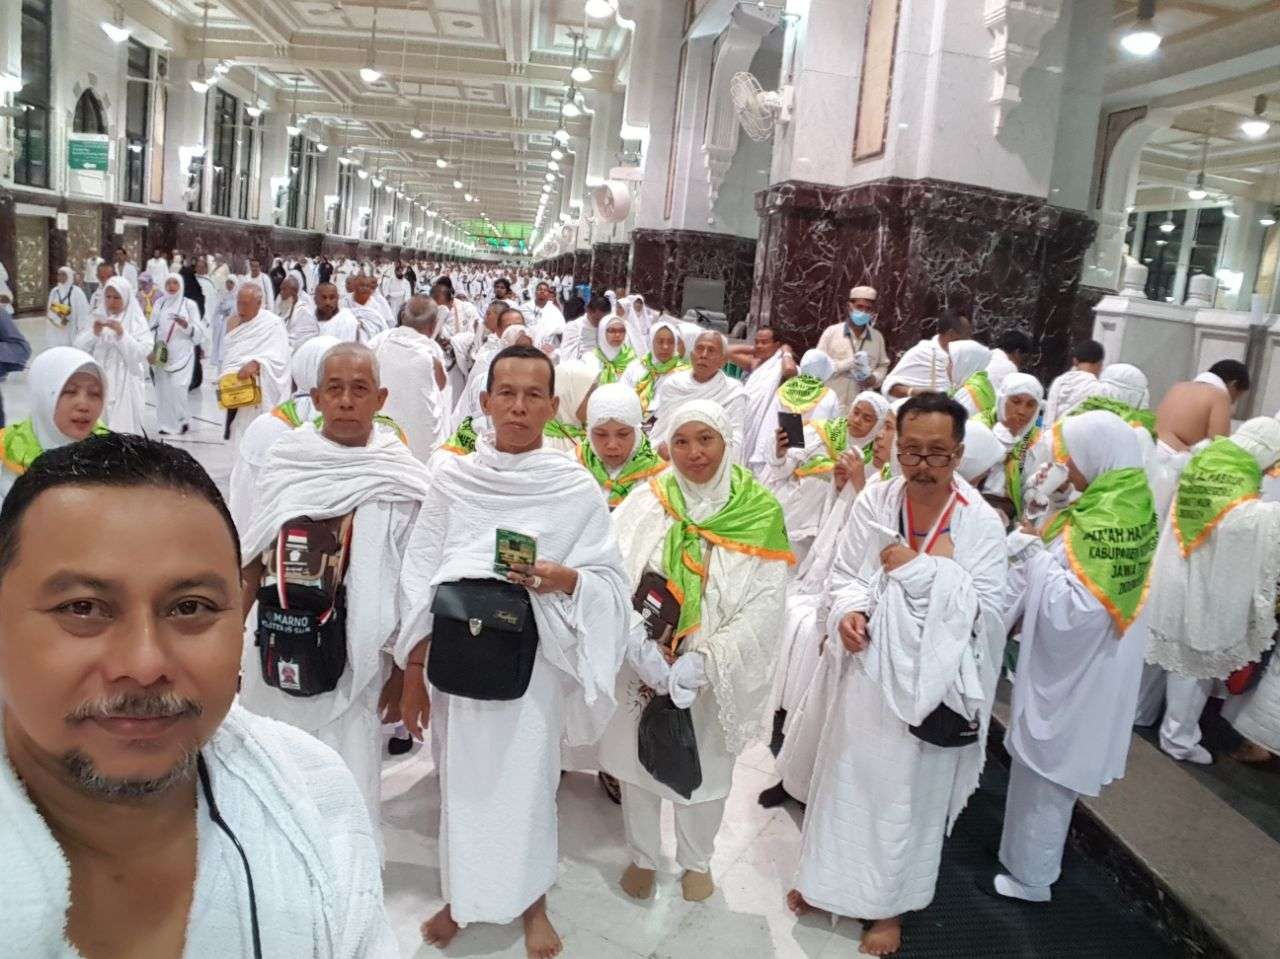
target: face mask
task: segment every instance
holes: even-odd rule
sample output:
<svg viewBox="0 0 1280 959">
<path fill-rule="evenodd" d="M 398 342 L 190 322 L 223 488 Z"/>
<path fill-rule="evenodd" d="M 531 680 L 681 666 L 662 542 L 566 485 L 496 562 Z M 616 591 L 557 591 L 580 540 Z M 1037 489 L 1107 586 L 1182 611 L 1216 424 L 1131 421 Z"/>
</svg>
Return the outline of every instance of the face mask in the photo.
<svg viewBox="0 0 1280 959">
<path fill-rule="evenodd" d="M 860 310 L 851 310 L 849 314 L 849 322 L 854 325 L 860 327 L 865 327 L 869 325 L 872 319 L 870 314 Z"/>
</svg>

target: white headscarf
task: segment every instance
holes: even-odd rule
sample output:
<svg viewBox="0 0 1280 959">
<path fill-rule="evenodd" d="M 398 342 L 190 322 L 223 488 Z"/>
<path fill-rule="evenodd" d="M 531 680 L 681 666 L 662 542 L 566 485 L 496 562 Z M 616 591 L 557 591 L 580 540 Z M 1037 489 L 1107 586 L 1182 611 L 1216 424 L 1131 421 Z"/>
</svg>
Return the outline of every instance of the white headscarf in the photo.
<svg viewBox="0 0 1280 959">
<path fill-rule="evenodd" d="M 59 296 L 65 298 L 69 293 L 74 280 L 74 271 L 68 266 L 60 266 L 57 272 L 59 280 L 56 286 Z"/>
<path fill-rule="evenodd" d="M 611 421 L 634 428 L 635 432 L 632 448 L 628 453 L 628 460 L 634 454 L 643 435 L 640 430 L 643 415 L 639 397 L 633 388 L 621 383 L 613 383 L 599 386 L 588 399 L 586 428 L 590 431 L 600 424 Z"/>
<path fill-rule="evenodd" d="M 330 348 L 343 342 L 335 337 L 327 335 L 317 335 L 301 343 L 293 354 L 290 364 L 290 372 L 295 385 L 295 392 L 309 393 L 313 389 L 317 387 L 323 358 Z"/>
<path fill-rule="evenodd" d="M 43 450 L 48 450 L 76 442 L 56 427 L 54 418 L 58 401 L 68 380 L 81 371 L 93 374 L 102 385 L 105 409 L 106 378 L 100 365 L 90 354 L 70 346 L 57 346 L 45 350 L 36 356 L 28 369 L 28 379 L 32 408 L 31 418 L 33 429 Z"/>
<path fill-rule="evenodd" d="M 649 353 L 656 356 L 654 352 L 654 342 L 659 332 L 665 329 L 671 333 L 675 342 L 676 353 L 672 355 L 679 355 L 679 348 L 681 341 L 681 334 L 677 325 L 672 321 L 665 319 L 661 319 L 652 326 L 649 337 Z"/>
<path fill-rule="evenodd" d="M 1262 416 L 1252 418 L 1243 423 L 1230 437 L 1231 441 L 1253 457 L 1263 471 L 1267 470 L 1280 459 L 1280 422 L 1274 418 Z"/>
<path fill-rule="evenodd" d="M 687 513 L 694 522 L 700 522 L 714 515 L 722 509 L 728 501 L 732 476 L 733 444 L 733 429 L 726 411 L 716 402 L 705 400 L 693 400 L 682 405 L 672 416 L 668 434 L 673 444 L 677 429 L 689 422 L 704 423 L 721 436 L 725 444 L 724 454 L 713 477 L 705 483 L 698 484 L 685 477 L 673 463 L 674 475 L 685 499 Z"/>
<path fill-rule="evenodd" d="M 161 294 L 153 307 L 153 315 L 157 320 L 169 311 L 176 311 L 180 309 L 184 299 L 182 277 L 176 273 L 169 273 L 161 287 Z M 167 288 L 171 282 L 177 284 L 178 288 L 177 293 L 170 293 Z"/>
<path fill-rule="evenodd" d="M 1102 474 L 1116 469 L 1141 467 L 1143 463 L 1142 450 L 1132 427 L 1110 411 L 1095 410 L 1067 418 L 1063 422 L 1062 434 L 1071 461 L 1090 484 Z"/>
<path fill-rule="evenodd" d="M 1116 363 L 1106 366 L 1099 377 L 1100 386 L 1096 395 L 1117 400 L 1137 409 L 1148 409 L 1150 402 L 1147 377 L 1138 367 L 1125 363 Z"/>
<path fill-rule="evenodd" d="M 834 362 L 828 354 L 820 350 L 814 349 L 808 349 L 803 355 L 799 364 L 799 370 L 801 374 L 814 377 L 825 383 L 835 374 Z"/>
<path fill-rule="evenodd" d="M 890 403 L 879 391 L 865 390 L 858 394 L 850 405 L 850 412 L 860 403 L 865 403 L 871 406 L 876 416 L 876 424 L 865 436 L 859 437 L 849 436 L 849 443 L 865 449 L 867 444 L 875 440 L 882 431 L 890 412 Z"/>
<path fill-rule="evenodd" d="M 625 318 L 612 315 L 603 321 L 597 345 L 601 352 L 610 360 L 614 360 L 622 349 L 627 344 L 630 333 L 630 325 Z M 626 334 L 621 344 L 613 347 L 608 341 L 607 332 L 609 328 L 615 326 L 621 326 Z"/>
<path fill-rule="evenodd" d="M 964 443 L 964 453 L 958 468 L 960 475 L 968 482 L 976 486 L 981 479 L 1005 458 L 1006 449 L 994 432 L 976 419 L 971 418 L 966 423 Z"/>
<path fill-rule="evenodd" d="M 135 296 L 132 285 L 123 277 L 116 276 L 108 279 L 104 286 L 105 289 L 112 289 L 123 299 L 124 308 L 120 313 L 114 314 L 110 313 L 104 296 L 103 303 L 103 308 L 107 315 L 120 321 L 127 331 L 132 323 L 139 323 L 146 327 L 146 319 L 141 305 Z"/>
<path fill-rule="evenodd" d="M 1034 427 L 1037 418 L 1034 414 L 1020 432 L 1014 436 L 1003 423 L 1006 413 L 1006 401 L 1012 396 L 1029 396 L 1036 400 L 1039 408 L 1043 409 L 1044 397 L 1044 387 L 1034 375 L 1018 372 L 1007 374 L 997 392 L 997 422 L 993 429 L 995 437 L 1008 448 L 1020 440 Z"/>
<path fill-rule="evenodd" d="M 960 340 L 950 343 L 949 350 L 951 371 L 950 376 L 951 384 L 955 387 L 961 386 L 974 374 L 985 369 L 991 358 L 991 349 L 973 340 Z"/>
</svg>

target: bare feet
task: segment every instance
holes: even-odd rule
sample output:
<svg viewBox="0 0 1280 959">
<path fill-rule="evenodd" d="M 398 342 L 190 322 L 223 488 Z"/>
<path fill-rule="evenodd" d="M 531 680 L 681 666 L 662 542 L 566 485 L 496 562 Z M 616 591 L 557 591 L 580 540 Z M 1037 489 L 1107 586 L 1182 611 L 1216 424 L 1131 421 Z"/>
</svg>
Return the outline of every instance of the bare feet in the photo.
<svg viewBox="0 0 1280 959">
<path fill-rule="evenodd" d="M 789 909 L 797 916 L 802 916 L 813 911 L 813 907 L 805 900 L 800 892 L 796 889 L 791 889 L 786 896 L 786 902 Z"/>
<path fill-rule="evenodd" d="M 1239 762 L 1250 764 L 1268 763 L 1273 757 L 1269 751 L 1260 745 L 1250 740 L 1246 739 L 1230 753 L 1232 758 Z"/>
<path fill-rule="evenodd" d="M 901 948 L 901 917 L 875 920 L 863 931 L 859 952 L 867 955 L 882 956 L 894 954 Z"/>
<path fill-rule="evenodd" d="M 561 953 L 563 947 L 561 939 L 547 917 L 545 905 L 545 895 L 533 903 L 524 913 L 522 918 L 525 936 L 527 956 L 531 959 L 552 959 Z"/>
<path fill-rule="evenodd" d="M 714 893 L 715 888 L 711 873 L 707 872 L 686 871 L 683 875 L 681 881 L 683 898 L 687 901 L 694 902 L 704 901 Z"/>
<path fill-rule="evenodd" d="M 624 872 L 619 882 L 620 886 L 626 894 L 635 899 L 649 899 L 653 894 L 655 882 L 655 870 L 646 869 L 631 863 Z"/>
<path fill-rule="evenodd" d="M 446 904 L 443 908 L 423 924 L 420 931 L 425 942 L 442 949 L 448 946 L 459 931 L 460 927 L 453 919 L 450 905 Z"/>
</svg>

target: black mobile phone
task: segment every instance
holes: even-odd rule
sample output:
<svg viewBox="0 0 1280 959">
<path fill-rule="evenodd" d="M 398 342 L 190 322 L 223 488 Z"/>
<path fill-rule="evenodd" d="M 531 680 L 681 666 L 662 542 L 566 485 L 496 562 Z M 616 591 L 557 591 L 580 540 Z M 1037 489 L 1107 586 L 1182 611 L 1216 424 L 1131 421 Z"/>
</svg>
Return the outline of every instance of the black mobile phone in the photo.
<svg viewBox="0 0 1280 959">
<path fill-rule="evenodd" d="M 800 414 L 784 411 L 778 411 L 779 428 L 786 432 L 787 440 L 787 446 L 794 448 L 803 448 L 805 444 L 802 418 Z"/>
</svg>

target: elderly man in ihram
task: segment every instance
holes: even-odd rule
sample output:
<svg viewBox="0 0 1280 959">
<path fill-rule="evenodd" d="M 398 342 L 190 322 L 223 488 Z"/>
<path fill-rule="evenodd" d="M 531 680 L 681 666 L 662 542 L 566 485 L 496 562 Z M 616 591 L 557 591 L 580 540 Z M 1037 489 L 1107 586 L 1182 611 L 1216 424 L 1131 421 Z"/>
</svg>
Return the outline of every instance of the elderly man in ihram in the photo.
<svg viewBox="0 0 1280 959">
<path fill-rule="evenodd" d="M 261 394 L 256 403 L 227 410 L 226 434 L 237 448 L 246 430 L 256 417 L 273 409 L 289 397 L 291 382 L 289 366 L 291 356 L 288 334 L 281 319 L 264 308 L 260 285 L 246 282 L 236 291 L 236 312 L 228 319 L 228 329 L 223 342 L 223 357 L 219 377 L 220 387 L 222 378 L 232 376 L 241 384 L 253 383 Z"/>
<path fill-rule="evenodd" d="M 444 907 L 421 927 L 425 940 L 443 948 L 467 923 L 522 921 L 531 959 L 552 959 L 563 947 L 546 914 L 546 893 L 556 880 L 558 856 L 556 795 L 562 737 L 570 748 L 598 740 L 613 712 L 615 683 L 624 652 L 631 597 L 603 495 L 593 474 L 566 455 L 543 447 L 544 428 L 557 412 L 554 365 L 533 346 L 512 346 L 498 354 L 488 366 L 481 406 L 493 428 L 478 435 L 475 453 L 434 458 L 432 495 L 425 501 L 409 543 L 401 584 L 402 627 L 395 648 L 395 660 L 405 671 L 401 714 L 411 733 L 420 738 L 427 721 L 436 722 L 442 799 L 439 844 Z"/>
<path fill-rule="evenodd" d="M 1217 679 L 1225 679 L 1233 670 L 1258 659 L 1274 638 L 1276 582 L 1280 572 L 1280 504 L 1259 499 L 1263 476 L 1280 458 L 1280 422 L 1270 416 L 1250 419 L 1229 437 L 1219 437 L 1191 458 L 1181 475 L 1156 556 L 1151 589 L 1147 661 L 1168 670 L 1165 711 L 1160 727 L 1160 748 L 1176 759 L 1206 764 L 1213 759 L 1200 742 L 1199 719 Z"/>
<path fill-rule="evenodd" d="M 696 400 L 709 400 L 718 404 L 725 410 L 733 429 L 734 460 L 740 459 L 747 430 L 747 395 L 741 384 L 725 375 L 722 369 L 727 355 L 727 339 L 716 331 L 707 331 L 697 336 L 691 354 L 692 368 L 670 374 L 662 381 L 658 391 L 659 414 L 649 438 L 664 456 L 669 437 L 672 417 L 684 403 Z"/>
<path fill-rule="evenodd" d="M 933 393 L 910 398 L 898 412 L 897 457 L 905 475 L 866 488 L 854 504 L 832 573 L 827 637 L 842 649 L 838 687 L 828 715 L 808 797 L 798 874 L 787 904 L 799 914 L 812 908 L 871 921 L 861 938 L 862 953 L 889 955 L 900 949 L 903 913 L 924 908 L 933 900 L 944 836 L 976 788 L 985 755 L 985 740 L 1005 638 L 1002 609 L 1006 572 L 1005 531 L 995 511 L 956 473 L 964 451 L 966 411 L 944 395 Z"/>
<path fill-rule="evenodd" d="M 0 952 L 7 956 L 322 957 L 326 959 L 389 959 L 399 954 L 383 908 L 378 862 L 365 807 L 349 774 L 335 753 L 304 734 L 233 705 L 241 660 L 240 569 L 237 534 L 214 483 L 185 451 L 135 436 L 114 433 L 47 450 L 17 482 L 0 511 L 0 857 L 6 876 L 0 919 Z M 121 543 L 144 561 L 122 561 Z"/>
</svg>

